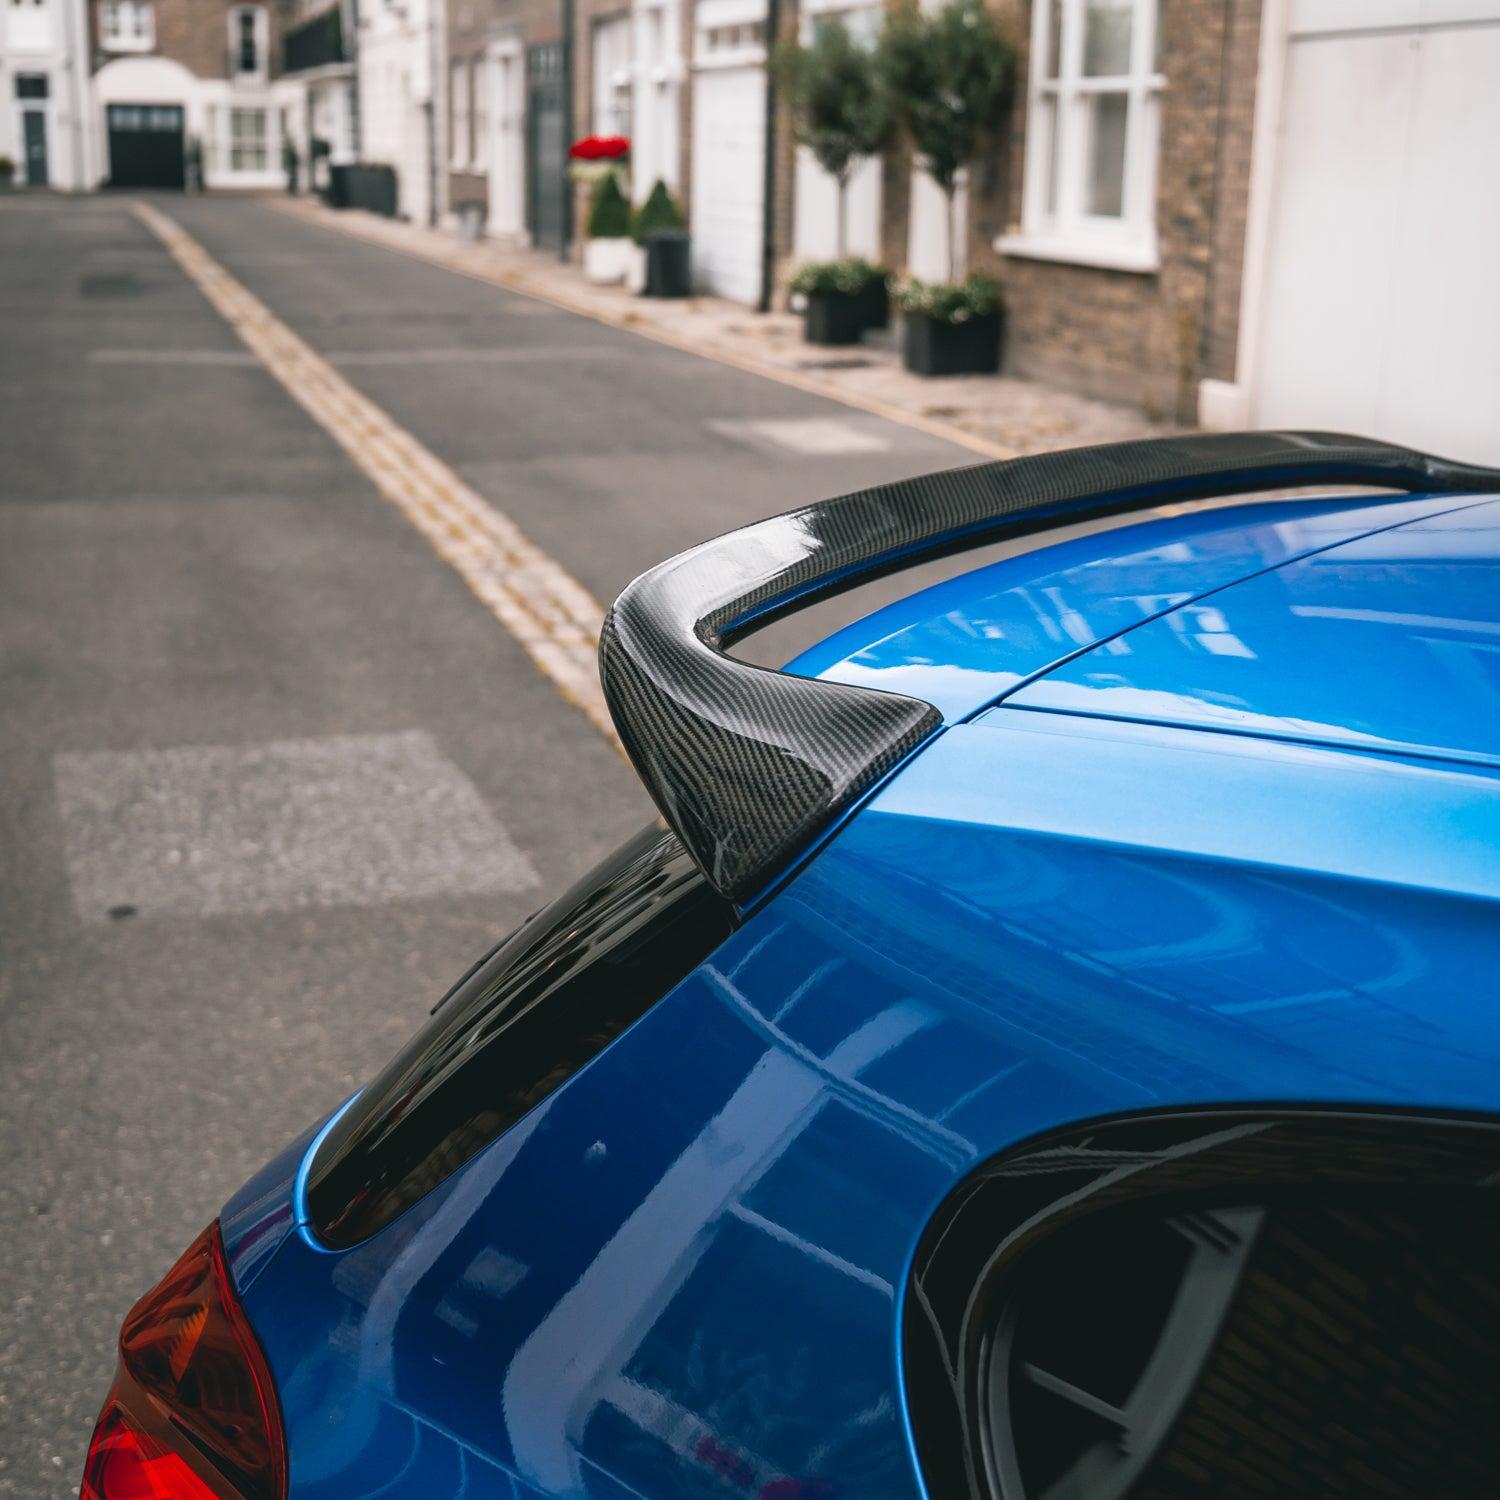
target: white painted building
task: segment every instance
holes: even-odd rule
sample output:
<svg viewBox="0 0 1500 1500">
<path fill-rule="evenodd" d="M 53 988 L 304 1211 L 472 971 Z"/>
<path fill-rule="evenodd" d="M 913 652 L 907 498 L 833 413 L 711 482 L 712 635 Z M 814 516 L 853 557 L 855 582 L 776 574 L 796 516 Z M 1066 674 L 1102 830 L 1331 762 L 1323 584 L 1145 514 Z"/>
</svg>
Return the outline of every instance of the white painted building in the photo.
<svg viewBox="0 0 1500 1500">
<path fill-rule="evenodd" d="M 692 73 L 692 153 L 690 218 L 694 281 L 702 290 L 753 306 L 761 296 L 764 235 L 766 104 L 766 0 L 698 0 L 694 15 Z"/>
<path fill-rule="evenodd" d="M 631 194 L 635 202 L 643 201 L 658 180 L 676 194 L 680 185 L 682 90 L 686 72 L 681 49 L 681 13 L 677 0 L 636 0 L 629 10 L 592 22 L 590 41 L 590 134 L 626 136 L 631 142 Z"/>
<path fill-rule="evenodd" d="M 87 29 L 83 0 L 0 0 L 0 155 L 13 161 L 16 183 L 72 190 L 91 186 L 95 176 L 90 151 Z"/>
<path fill-rule="evenodd" d="M 1210 427 L 1302 425 L 1364 432 L 1469 461 L 1500 463 L 1500 169 L 1500 0 L 1265 0 L 1235 380 L 1202 382 L 1199 417 Z"/>
<path fill-rule="evenodd" d="M 329 167 L 355 163 L 359 150 L 359 117 L 355 57 L 356 0 L 291 0 L 283 41 L 282 65 L 284 82 L 300 86 L 304 139 L 292 142 L 298 158 L 298 187 L 305 192 L 327 188 Z"/>
<path fill-rule="evenodd" d="M 264 190 L 285 187 L 284 143 L 302 138 L 302 90 L 278 80 L 277 38 L 269 3 L 220 3 L 216 0 L 97 0 L 98 51 L 104 60 L 92 79 L 96 180 L 116 186 L 180 186 L 201 170 L 201 186 L 208 189 Z"/>
<path fill-rule="evenodd" d="M 359 29 L 356 53 L 360 116 L 360 159 L 365 163 L 392 167 L 397 175 L 397 214 L 418 223 L 435 222 L 442 213 L 447 156 L 443 125 L 446 112 L 442 92 L 444 46 L 442 0 L 363 0 L 358 9 Z"/>
</svg>

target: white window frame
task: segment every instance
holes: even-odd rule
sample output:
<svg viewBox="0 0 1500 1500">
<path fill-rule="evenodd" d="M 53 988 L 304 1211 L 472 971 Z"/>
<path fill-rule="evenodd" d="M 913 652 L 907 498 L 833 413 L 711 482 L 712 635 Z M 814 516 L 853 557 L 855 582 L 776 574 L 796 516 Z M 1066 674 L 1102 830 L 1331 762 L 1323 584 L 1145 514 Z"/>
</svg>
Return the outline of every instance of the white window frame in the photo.
<svg viewBox="0 0 1500 1500">
<path fill-rule="evenodd" d="M 155 44 L 153 0 L 101 0 L 99 7 L 99 32 L 101 49 L 110 52 L 151 52 Z"/>
<path fill-rule="evenodd" d="M 232 82 L 263 82 L 267 79 L 269 42 L 269 23 L 266 5 L 257 4 L 239 4 L 231 7 L 227 13 L 229 60 L 228 72 Z M 239 65 L 240 53 L 241 17 L 248 13 L 253 15 L 256 53 L 254 70 L 242 70 Z"/>
<path fill-rule="evenodd" d="M 996 248 L 1006 254 L 1147 273 L 1160 269 L 1156 231 L 1156 201 L 1161 95 L 1167 80 L 1155 70 L 1158 0 L 1133 0 L 1129 73 L 1095 77 L 1082 74 L 1088 0 L 1059 0 L 1061 15 L 1058 76 L 1046 78 L 1052 0 L 1033 0 L 1021 231 L 996 240 Z M 1088 171 L 1088 114 L 1091 95 L 1125 93 L 1127 101 L 1121 215 L 1117 218 L 1089 214 L 1084 205 Z M 1056 196 L 1054 205 L 1046 203 L 1054 141 L 1048 118 L 1055 123 Z"/>
<path fill-rule="evenodd" d="M 471 130 L 470 119 L 472 76 L 470 58 L 454 58 L 450 66 L 451 125 L 450 166 L 454 171 L 467 171 L 470 166 L 470 152 Z"/>
<path fill-rule="evenodd" d="M 621 12 L 594 20 L 591 41 L 591 132 L 599 135 L 620 134 L 633 139 L 634 130 L 633 21 L 629 11 Z M 624 124 L 617 118 L 623 96 L 625 117 Z"/>
<path fill-rule="evenodd" d="M 490 157 L 491 105 L 490 70 L 482 56 L 473 60 L 470 88 L 471 129 L 472 139 L 471 170 L 480 173 L 487 173 Z"/>
<path fill-rule="evenodd" d="M 263 105 L 243 105 L 231 102 L 225 108 L 224 122 L 225 128 L 223 162 L 224 170 L 233 174 L 262 174 L 271 170 L 273 163 L 272 152 L 273 138 L 271 110 Z M 259 118 L 260 131 L 237 134 L 235 129 L 236 117 Z M 236 153 L 250 150 L 250 142 L 258 148 L 259 162 L 249 165 L 236 162 Z"/>
</svg>

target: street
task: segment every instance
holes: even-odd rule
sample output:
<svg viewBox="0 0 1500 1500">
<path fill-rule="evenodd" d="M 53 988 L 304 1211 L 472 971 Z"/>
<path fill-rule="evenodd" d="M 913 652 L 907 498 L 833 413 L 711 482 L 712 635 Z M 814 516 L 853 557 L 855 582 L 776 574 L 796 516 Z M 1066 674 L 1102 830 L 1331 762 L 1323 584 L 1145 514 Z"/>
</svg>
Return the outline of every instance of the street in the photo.
<svg viewBox="0 0 1500 1500">
<path fill-rule="evenodd" d="M 254 1168 L 368 1077 L 482 951 L 649 817 L 649 802 L 617 750 L 363 469 L 237 336 L 123 197 L 31 197 L 0 204 L 0 368 L 5 414 L 0 485 L 0 682 L 7 710 L 0 776 L 0 1140 L 9 1169 L 0 1178 L 0 1496 L 73 1496 L 123 1314 Z M 506 518 L 567 577 L 605 604 L 640 570 L 695 541 L 794 504 L 975 457 L 937 438 L 317 227 L 252 199 L 174 197 L 156 206 L 386 417 Z M 867 600 L 817 612 L 756 648 L 772 661 L 867 606 Z"/>
</svg>

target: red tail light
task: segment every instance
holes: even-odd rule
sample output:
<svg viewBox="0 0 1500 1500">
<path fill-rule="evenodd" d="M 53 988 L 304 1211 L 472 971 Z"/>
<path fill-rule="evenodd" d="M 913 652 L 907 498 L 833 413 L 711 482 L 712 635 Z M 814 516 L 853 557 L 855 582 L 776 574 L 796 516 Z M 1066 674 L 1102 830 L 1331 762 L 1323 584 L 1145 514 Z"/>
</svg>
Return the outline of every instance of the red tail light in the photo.
<svg viewBox="0 0 1500 1500">
<path fill-rule="evenodd" d="M 240 1307 L 225 1264 L 217 1222 L 204 1231 L 157 1286 L 136 1304 L 122 1326 L 118 1374 L 92 1438 L 80 1500 L 283 1500 L 285 1493 L 285 1449 L 275 1392 L 265 1360 Z"/>
</svg>

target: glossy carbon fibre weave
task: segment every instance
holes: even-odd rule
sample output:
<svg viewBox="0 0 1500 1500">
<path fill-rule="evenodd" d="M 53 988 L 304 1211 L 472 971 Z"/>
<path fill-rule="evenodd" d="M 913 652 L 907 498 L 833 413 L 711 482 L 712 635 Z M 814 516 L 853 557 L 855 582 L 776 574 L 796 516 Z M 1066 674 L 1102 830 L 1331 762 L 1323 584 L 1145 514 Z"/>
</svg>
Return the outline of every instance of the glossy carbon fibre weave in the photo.
<svg viewBox="0 0 1500 1500">
<path fill-rule="evenodd" d="M 941 715 L 928 703 L 903 696 L 781 674 L 731 659 L 723 649 L 755 625 L 901 566 L 1006 536 L 1175 500 L 1214 497 L 1308 484 L 1367 484 L 1408 492 L 1500 491 L 1500 473 L 1345 434 L 1285 432 L 1187 435 L 1052 453 L 941 472 L 824 501 L 743 528 L 684 552 L 640 576 L 620 595 L 605 620 L 600 643 L 601 678 L 610 710 L 628 752 L 661 811 L 715 888 L 740 903 L 760 891 L 816 833 L 939 727 Z"/>
</svg>

